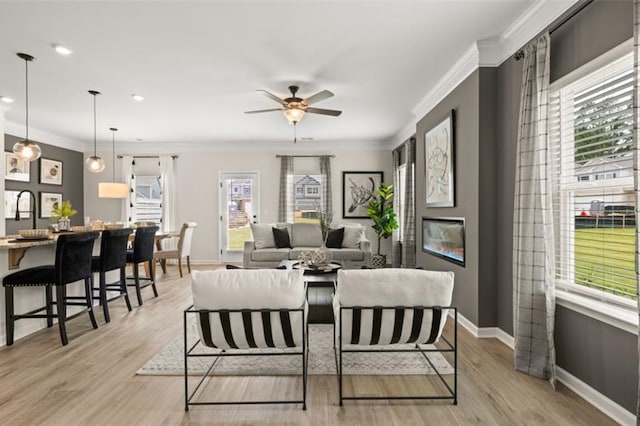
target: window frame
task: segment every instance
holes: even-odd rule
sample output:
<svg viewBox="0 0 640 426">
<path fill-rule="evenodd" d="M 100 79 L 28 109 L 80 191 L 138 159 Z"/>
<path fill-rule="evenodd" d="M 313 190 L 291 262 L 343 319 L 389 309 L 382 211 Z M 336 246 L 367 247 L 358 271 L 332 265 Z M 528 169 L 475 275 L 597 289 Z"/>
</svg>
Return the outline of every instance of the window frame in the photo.
<svg viewBox="0 0 640 426">
<path fill-rule="evenodd" d="M 634 334 L 638 335 L 638 300 L 633 300 L 599 290 L 587 287 L 556 276 L 556 297 L 558 305 L 569 309 Z M 551 100 L 551 95 L 607 66 L 627 60 L 629 55 L 633 56 L 633 40 L 631 39 L 614 48 L 602 55 L 551 84 L 549 90 Z M 579 187 L 583 184 L 589 184 L 596 181 L 596 179 L 581 180 L 578 174 L 571 187 Z M 616 180 L 627 179 L 618 176 Z M 612 179 L 603 179 L 599 182 L 607 181 Z M 565 245 L 565 242 L 561 242 L 560 246 Z M 633 186 L 633 178 L 630 182 Z"/>
</svg>

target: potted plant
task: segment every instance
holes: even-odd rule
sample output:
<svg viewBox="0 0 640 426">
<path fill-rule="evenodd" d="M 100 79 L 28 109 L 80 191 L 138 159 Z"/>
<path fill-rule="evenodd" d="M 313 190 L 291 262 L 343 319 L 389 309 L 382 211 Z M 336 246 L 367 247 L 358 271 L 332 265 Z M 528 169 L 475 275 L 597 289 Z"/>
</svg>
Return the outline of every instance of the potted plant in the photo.
<svg viewBox="0 0 640 426">
<path fill-rule="evenodd" d="M 398 224 L 396 219 L 396 215 L 393 209 L 393 185 L 386 185 L 382 182 L 369 203 L 367 213 L 374 223 L 372 227 L 378 236 L 378 241 L 377 254 L 372 255 L 372 266 L 377 267 L 384 267 L 386 264 L 386 255 L 381 255 L 381 240 L 390 237 L 394 230 L 398 228 Z"/>
<path fill-rule="evenodd" d="M 65 200 L 60 203 L 59 206 L 57 202 L 53 205 L 52 210 L 51 219 L 58 222 L 59 228 L 57 228 L 61 231 L 67 231 L 71 229 L 70 224 L 70 218 L 78 213 L 77 210 L 73 209 L 70 200 Z"/>
</svg>

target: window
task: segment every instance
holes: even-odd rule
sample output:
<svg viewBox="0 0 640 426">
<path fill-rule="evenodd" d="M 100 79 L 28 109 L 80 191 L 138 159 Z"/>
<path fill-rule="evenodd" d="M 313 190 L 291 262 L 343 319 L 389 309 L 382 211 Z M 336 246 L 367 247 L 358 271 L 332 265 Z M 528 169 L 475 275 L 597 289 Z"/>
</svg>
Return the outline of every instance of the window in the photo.
<svg viewBox="0 0 640 426">
<path fill-rule="evenodd" d="M 158 176 L 146 176 L 136 175 L 135 186 L 135 205 L 133 211 L 135 212 L 133 222 L 154 222 L 160 226 L 162 216 L 162 207 L 161 203 L 162 199 L 160 177 Z"/>
<path fill-rule="evenodd" d="M 630 301 L 638 299 L 635 269 L 635 200 L 633 189 L 633 55 L 627 55 L 613 61 L 583 77 L 550 92 L 549 117 L 553 182 L 553 204 L 556 227 L 556 276 L 560 287 L 579 292 L 592 298 L 631 307 Z"/>
<path fill-rule="evenodd" d="M 294 223 L 319 223 L 319 219 L 318 214 L 320 209 L 322 188 L 322 179 L 321 175 L 294 175 Z"/>
</svg>

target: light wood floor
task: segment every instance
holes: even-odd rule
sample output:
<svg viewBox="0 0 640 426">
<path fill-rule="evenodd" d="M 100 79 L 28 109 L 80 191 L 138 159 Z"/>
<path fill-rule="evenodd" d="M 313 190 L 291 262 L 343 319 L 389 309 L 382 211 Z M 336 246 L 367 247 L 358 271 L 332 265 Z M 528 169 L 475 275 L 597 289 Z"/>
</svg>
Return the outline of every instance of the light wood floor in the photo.
<svg viewBox="0 0 640 426">
<path fill-rule="evenodd" d="M 144 305 L 128 313 L 122 300 L 110 304 L 112 321 L 105 325 L 100 309 L 96 311 L 100 326 L 98 330 L 92 330 L 87 315 L 68 322 L 70 344 L 61 347 L 57 328 L 47 329 L 17 341 L 13 346 L 0 348 L 0 425 L 38 424 L 90 425 L 97 424 L 139 425 L 146 424 L 214 424 L 309 425 L 364 424 L 368 425 L 519 424 L 614 424 L 611 420 L 563 386 L 554 392 L 547 383 L 512 371 L 512 351 L 494 339 L 476 339 L 460 327 L 459 340 L 459 405 L 440 402 L 346 402 L 344 407 L 338 407 L 336 378 L 332 376 L 309 376 L 307 412 L 296 406 L 198 406 L 185 413 L 183 406 L 183 379 L 179 377 L 136 376 L 135 372 L 180 332 L 182 325 L 182 310 L 190 304 L 189 276 L 179 279 L 176 267 L 169 267 L 167 276 L 159 275 L 159 298 L 153 298 L 150 287 L 143 290 Z M 295 393 L 299 385 L 285 378 L 216 378 L 208 388 L 224 393 L 235 392 L 249 398 L 283 390 Z M 415 389 L 415 377 L 395 376 L 382 379 L 365 379 L 365 385 L 372 390 L 380 388 L 390 391 Z M 347 389 L 352 381 L 347 377 Z"/>
</svg>

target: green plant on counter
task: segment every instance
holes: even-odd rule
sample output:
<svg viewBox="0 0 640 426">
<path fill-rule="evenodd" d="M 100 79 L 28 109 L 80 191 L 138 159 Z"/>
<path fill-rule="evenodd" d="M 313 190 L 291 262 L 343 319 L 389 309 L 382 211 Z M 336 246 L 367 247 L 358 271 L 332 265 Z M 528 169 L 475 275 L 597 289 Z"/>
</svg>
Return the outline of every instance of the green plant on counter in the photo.
<svg viewBox="0 0 640 426">
<path fill-rule="evenodd" d="M 73 209 L 70 201 L 65 199 L 59 206 L 57 202 L 53 205 L 52 209 L 51 220 L 57 221 L 61 219 L 67 219 L 77 214 L 77 210 Z"/>
</svg>

